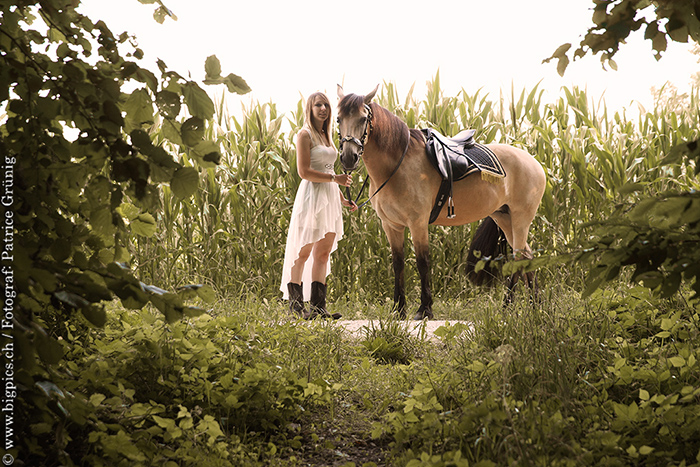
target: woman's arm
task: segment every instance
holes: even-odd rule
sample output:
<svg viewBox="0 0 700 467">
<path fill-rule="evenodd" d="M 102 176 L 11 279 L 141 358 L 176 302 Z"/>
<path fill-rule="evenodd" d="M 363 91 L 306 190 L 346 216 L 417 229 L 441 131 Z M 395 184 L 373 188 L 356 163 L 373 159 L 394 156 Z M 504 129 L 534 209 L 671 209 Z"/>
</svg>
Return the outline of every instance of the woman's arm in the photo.
<svg viewBox="0 0 700 467">
<path fill-rule="evenodd" d="M 297 134 L 297 170 L 300 177 L 306 180 L 319 183 L 326 182 L 334 182 L 343 186 L 349 186 L 351 182 L 351 176 L 344 174 L 337 175 L 319 171 L 312 169 L 310 163 L 311 139 L 309 132 L 304 128 Z"/>
</svg>

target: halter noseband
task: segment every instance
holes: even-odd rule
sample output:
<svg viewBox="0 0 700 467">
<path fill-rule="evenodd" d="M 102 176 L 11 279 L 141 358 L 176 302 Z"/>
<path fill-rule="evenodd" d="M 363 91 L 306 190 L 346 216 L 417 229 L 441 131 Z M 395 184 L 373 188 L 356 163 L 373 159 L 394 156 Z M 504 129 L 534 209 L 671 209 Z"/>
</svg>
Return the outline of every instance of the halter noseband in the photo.
<svg viewBox="0 0 700 467">
<path fill-rule="evenodd" d="M 359 149 L 358 156 L 362 156 L 364 152 L 364 147 L 370 134 L 372 130 L 372 124 L 373 114 L 371 108 L 367 103 L 364 106 L 368 113 L 367 120 L 365 124 L 365 128 L 361 140 L 359 140 L 355 137 L 349 135 L 341 138 L 340 129 L 340 125 L 338 125 L 339 143 L 339 152 L 342 152 L 343 144 L 346 142 L 351 142 L 358 146 Z M 340 120 L 338 117 L 338 124 Z"/>
</svg>

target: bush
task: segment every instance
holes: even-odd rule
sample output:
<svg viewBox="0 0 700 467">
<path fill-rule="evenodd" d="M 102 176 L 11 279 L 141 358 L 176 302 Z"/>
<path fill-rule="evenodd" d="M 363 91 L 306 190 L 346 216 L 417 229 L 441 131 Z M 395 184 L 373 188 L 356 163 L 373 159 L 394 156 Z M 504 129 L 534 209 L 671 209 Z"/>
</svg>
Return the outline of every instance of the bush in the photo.
<svg viewBox="0 0 700 467">
<path fill-rule="evenodd" d="M 265 360 L 266 344 L 246 331 L 243 315 L 211 317 L 206 315 L 193 320 L 166 324 L 153 311 L 129 312 L 113 306 L 106 326 L 99 330 L 76 324 L 67 324 L 63 341 L 69 350 L 59 370 L 74 377 L 42 386 L 67 417 L 61 420 L 45 419 L 31 424 L 30 455 L 23 461 L 44 465 L 53 458 L 64 465 L 120 465 L 126 462 L 156 464 L 202 462 L 202 455 L 213 465 L 238 465 L 243 458 L 254 464 L 264 457 L 269 442 L 281 447 L 299 444 L 288 427 L 299 418 L 305 409 L 330 401 L 330 387 L 323 381 L 310 382 L 288 369 Z"/>
</svg>

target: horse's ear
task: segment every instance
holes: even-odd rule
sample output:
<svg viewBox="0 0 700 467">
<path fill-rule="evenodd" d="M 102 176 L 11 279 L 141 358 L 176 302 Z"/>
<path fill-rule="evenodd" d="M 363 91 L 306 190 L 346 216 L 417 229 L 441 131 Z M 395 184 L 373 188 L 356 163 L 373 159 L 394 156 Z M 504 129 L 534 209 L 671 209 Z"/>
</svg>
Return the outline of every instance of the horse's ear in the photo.
<svg viewBox="0 0 700 467">
<path fill-rule="evenodd" d="M 344 92 L 342 87 L 339 83 L 337 86 L 337 93 L 339 100 L 342 100 L 344 96 Z"/>
<path fill-rule="evenodd" d="M 364 97 L 364 102 L 365 104 L 369 104 L 375 96 L 378 90 L 379 86 L 379 83 L 374 89 L 373 91 L 368 94 Z"/>
</svg>

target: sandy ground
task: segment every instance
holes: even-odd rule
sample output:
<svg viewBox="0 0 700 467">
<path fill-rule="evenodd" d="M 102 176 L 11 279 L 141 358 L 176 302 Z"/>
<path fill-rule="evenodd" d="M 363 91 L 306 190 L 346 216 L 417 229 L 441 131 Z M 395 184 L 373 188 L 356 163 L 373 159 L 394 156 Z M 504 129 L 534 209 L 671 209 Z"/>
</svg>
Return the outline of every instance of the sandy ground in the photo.
<svg viewBox="0 0 700 467">
<path fill-rule="evenodd" d="M 420 335 L 424 325 L 427 338 L 435 338 L 434 331 L 442 326 L 449 325 L 454 325 L 460 323 L 467 325 L 470 330 L 474 330 L 472 324 L 466 321 L 450 320 L 407 321 L 404 322 L 407 328 L 412 335 Z M 336 323 L 345 328 L 352 337 L 362 337 L 364 333 L 364 327 L 371 328 L 371 326 L 379 327 L 379 322 L 370 320 L 340 320 Z"/>
</svg>

